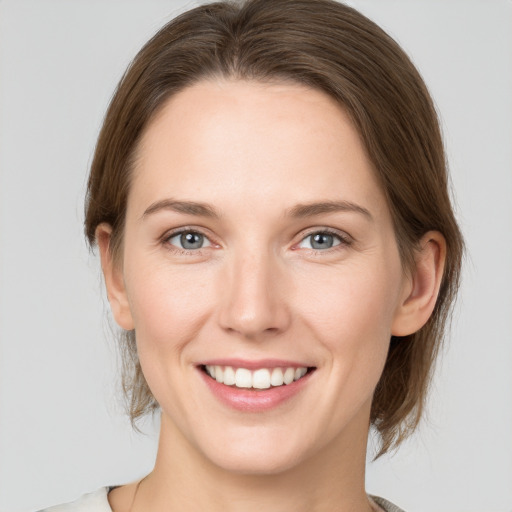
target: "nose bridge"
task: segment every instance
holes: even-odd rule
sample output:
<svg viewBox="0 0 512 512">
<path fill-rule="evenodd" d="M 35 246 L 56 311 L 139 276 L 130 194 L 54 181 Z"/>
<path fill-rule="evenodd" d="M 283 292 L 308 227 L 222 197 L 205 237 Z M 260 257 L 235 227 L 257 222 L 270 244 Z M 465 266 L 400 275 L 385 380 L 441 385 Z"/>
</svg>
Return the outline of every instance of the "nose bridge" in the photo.
<svg viewBox="0 0 512 512">
<path fill-rule="evenodd" d="M 246 337 L 254 338 L 265 333 L 275 333 L 285 329 L 289 320 L 289 314 L 282 287 L 283 281 L 282 266 L 273 252 L 269 247 L 246 248 L 246 249 L 231 255 L 226 282 L 222 285 L 225 298 L 222 302 L 222 310 L 219 315 L 222 327 L 230 331 L 235 331 Z"/>
</svg>

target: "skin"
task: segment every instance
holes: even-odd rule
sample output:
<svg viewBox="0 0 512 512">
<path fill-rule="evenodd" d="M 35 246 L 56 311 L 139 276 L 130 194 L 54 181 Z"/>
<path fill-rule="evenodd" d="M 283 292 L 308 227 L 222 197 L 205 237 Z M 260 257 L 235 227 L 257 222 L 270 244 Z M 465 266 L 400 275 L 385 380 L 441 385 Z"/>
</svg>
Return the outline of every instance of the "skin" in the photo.
<svg viewBox="0 0 512 512">
<path fill-rule="evenodd" d="M 155 468 L 140 484 L 120 487 L 108 495 L 113 510 L 267 511 L 371 511 L 364 487 L 365 456 L 372 395 L 385 363 L 390 337 L 414 332 L 426 322 L 435 304 L 443 268 L 445 244 L 441 234 L 431 231 L 422 238 L 414 269 L 403 272 L 389 210 L 360 139 L 344 110 L 324 93 L 295 84 L 268 84 L 220 79 L 200 82 L 171 97 L 148 126 L 140 144 L 128 201 L 121 262 L 115 261 L 109 251 L 110 226 L 102 223 L 96 231 L 110 304 L 115 318 L 122 329 L 136 329 L 139 357 L 147 381 L 162 410 L 160 443 Z M 316 369 L 300 392 L 274 409 L 257 413 L 240 412 L 219 402 L 205 384 L 196 365 L 202 360 L 226 357 L 253 360 L 272 358 L 296 361 Z M 206 203 L 219 213 L 216 218 L 154 206 L 170 199 Z M 296 205 L 345 201 L 351 207 L 299 217 L 288 215 Z M 175 232 L 182 227 L 204 235 L 204 248 L 184 250 Z M 311 234 L 329 231 L 332 248 L 311 249 Z"/>
</svg>

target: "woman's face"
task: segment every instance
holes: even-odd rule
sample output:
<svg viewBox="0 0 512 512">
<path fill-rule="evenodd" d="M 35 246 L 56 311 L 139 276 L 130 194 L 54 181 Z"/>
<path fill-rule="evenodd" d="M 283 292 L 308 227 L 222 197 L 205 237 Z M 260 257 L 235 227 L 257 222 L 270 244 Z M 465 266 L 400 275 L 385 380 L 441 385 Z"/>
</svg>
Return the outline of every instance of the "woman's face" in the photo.
<svg viewBox="0 0 512 512">
<path fill-rule="evenodd" d="M 140 145 L 127 207 L 122 264 L 107 283 L 115 317 L 124 329 L 135 329 L 141 365 L 147 381 L 162 410 L 163 435 L 176 435 L 186 446 L 220 467 L 241 472 L 268 473 L 281 471 L 328 452 L 337 454 L 365 444 L 372 396 L 384 366 L 391 334 L 400 329 L 401 307 L 411 290 L 410 280 L 403 274 L 389 210 L 361 142 L 346 113 L 327 94 L 298 85 L 219 80 L 200 82 L 171 97 L 148 127 Z"/>
</svg>

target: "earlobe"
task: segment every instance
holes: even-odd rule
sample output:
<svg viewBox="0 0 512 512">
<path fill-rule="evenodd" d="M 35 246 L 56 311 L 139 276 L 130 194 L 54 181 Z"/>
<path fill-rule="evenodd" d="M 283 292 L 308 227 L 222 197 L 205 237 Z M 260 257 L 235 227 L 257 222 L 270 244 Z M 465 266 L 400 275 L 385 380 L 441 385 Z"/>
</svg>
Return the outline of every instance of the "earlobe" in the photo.
<svg viewBox="0 0 512 512">
<path fill-rule="evenodd" d="M 412 334 L 420 329 L 429 319 L 434 309 L 437 299 L 442 279 L 446 255 L 446 242 L 444 236 L 438 231 L 429 231 L 422 238 L 419 244 L 419 249 L 416 254 L 414 267 L 404 289 L 404 293 L 395 313 L 391 334 L 395 336 L 404 336 Z"/>
<path fill-rule="evenodd" d="M 114 260 L 111 248 L 111 239 L 112 229 L 110 225 L 106 223 L 101 223 L 96 229 L 95 234 L 96 242 L 100 252 L 101 264 L 108 298 L 113 316 L 120 327 L 126 330 L 133 330 L 134 326 L 125 286 L 123 272 L 120 264 Z"/>
</svg>

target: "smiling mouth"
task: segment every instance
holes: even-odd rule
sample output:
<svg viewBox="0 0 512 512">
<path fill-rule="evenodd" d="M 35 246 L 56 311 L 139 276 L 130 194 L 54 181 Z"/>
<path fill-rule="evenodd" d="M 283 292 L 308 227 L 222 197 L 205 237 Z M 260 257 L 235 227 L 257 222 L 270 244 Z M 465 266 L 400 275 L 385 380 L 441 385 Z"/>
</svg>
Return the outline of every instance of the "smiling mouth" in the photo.
<svg viewBox="0 0 512 512">
<path fill-rule="evenodd" d="M 262 368 L 254 370 L 250 370 L 246 368 L 235 368 L 231 366 L 205 365 L 201 365 L 201 370 L 219 383 L 236 388 L 261 390 L 288 385 L 303 378 L 306 375 L 314 371 L 316 367 L 306 367 Z"/>
</svg>

